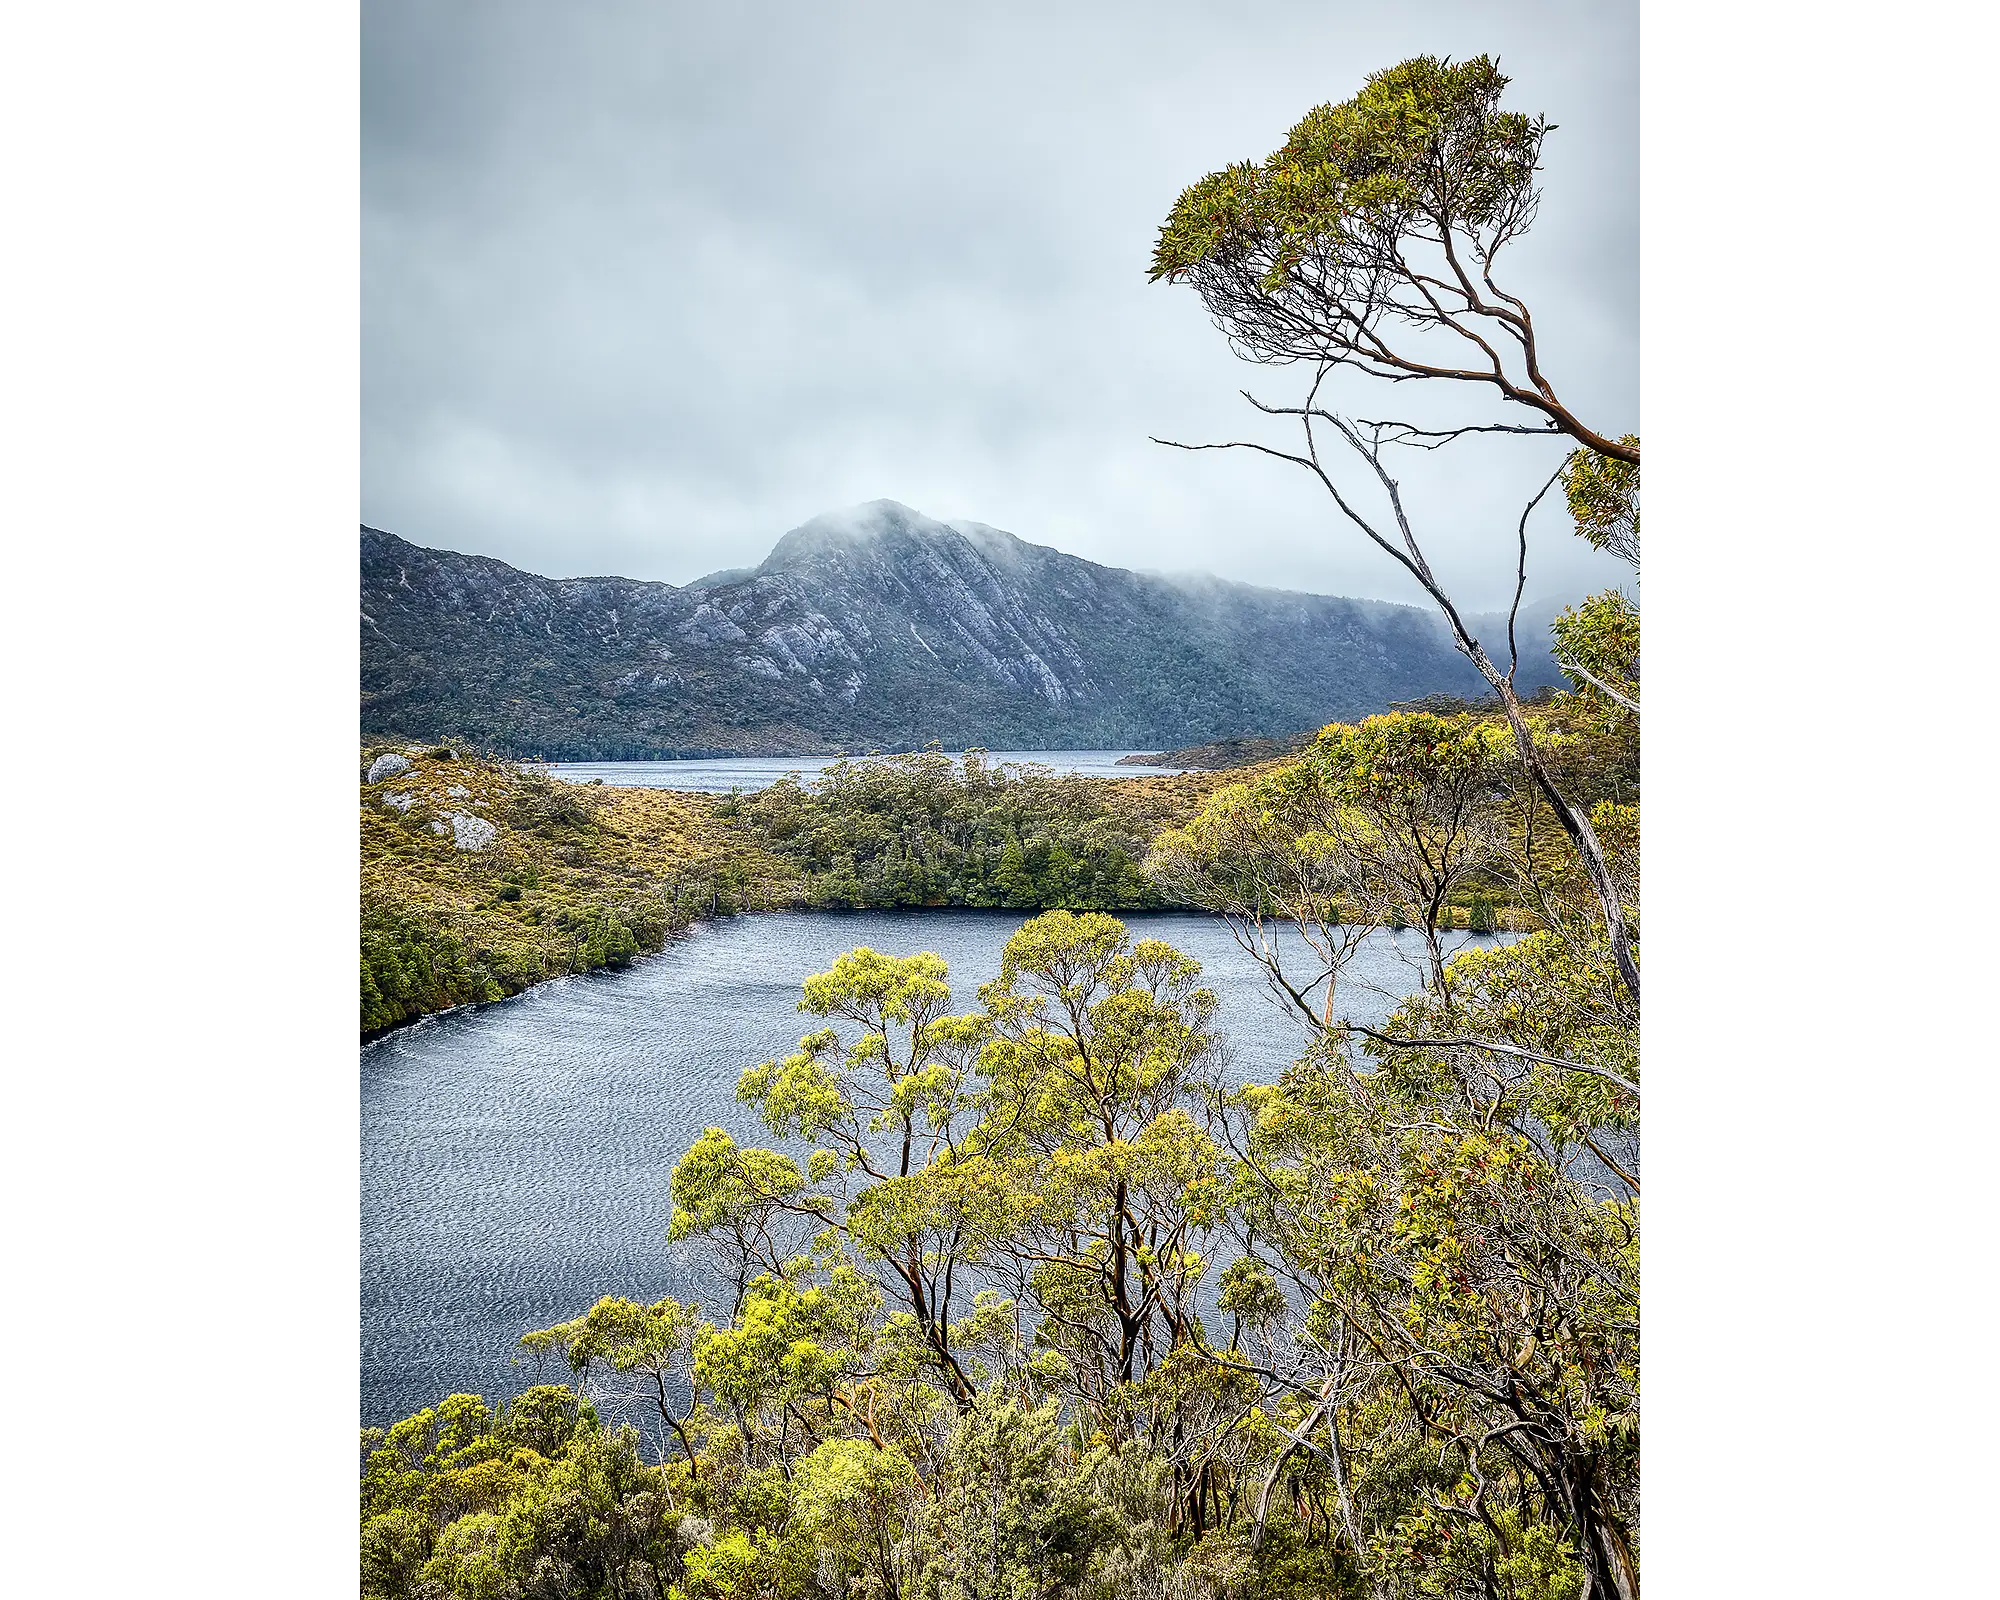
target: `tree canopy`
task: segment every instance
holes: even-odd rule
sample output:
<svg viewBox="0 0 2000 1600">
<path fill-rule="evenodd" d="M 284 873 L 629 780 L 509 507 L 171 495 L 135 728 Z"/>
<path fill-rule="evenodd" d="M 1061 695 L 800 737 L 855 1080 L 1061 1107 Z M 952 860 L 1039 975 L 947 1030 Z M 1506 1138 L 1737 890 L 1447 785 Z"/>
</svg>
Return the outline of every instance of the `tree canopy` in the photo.
<svg viewBox="0 0 2000 1600">
<path fill-rule="evenodd" d="M 1368 375 L 1398 382 L 1419 378 L 1488 386 L 1602 456 L 1636 464 L 1639 441 L 1595 432 L 1560 399 L 1545 370 L 1532 314 L 1524 300 L 1500 288 L 1493 275 L 1505 247 L 1530 229 L 1539 207 L 1538 172 L 1547 119 L 1500 108 L 1509 79 L 1483 54 L 1460 64 L 1425 55 L 1372 75 L 1353 99 L 1316 107 L 1294 126 L 1283 146 L 1260 162 L 1242 161 L 1209 174 L 1183 191 L 1158 233 L 1149 276 L 1193 285 L 1239 355 L 1257 362 L 1351 366 Z"/>
</svg>

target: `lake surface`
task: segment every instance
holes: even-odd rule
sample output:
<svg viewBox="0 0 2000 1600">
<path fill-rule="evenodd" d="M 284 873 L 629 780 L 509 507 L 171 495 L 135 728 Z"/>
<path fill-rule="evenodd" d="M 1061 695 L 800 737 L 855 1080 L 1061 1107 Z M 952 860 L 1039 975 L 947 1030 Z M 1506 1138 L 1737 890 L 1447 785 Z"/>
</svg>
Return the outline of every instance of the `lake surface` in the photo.
<svg viewBox="0 0 2000 1600">
<path fill-rule="evenodd" d="M 560 763 L 549 768 L 555 778 L 584 784 L 601 779 L 606 785 L 647 787 L 712 793 L 749 792 L 770 786 L 792 773 L 809 782 L 840 758 L 794 756 L 676 760 Z M 985 763 L 1040 763 L 1060 773 L 1096 777 L 1125 777 L 1176 773 L 1183 769 L 1118 764 L 1120 757 L 1136 752 L 1115 750 L 1061 751 L 997 751 L 984 753 Z M 963 752 L 945 752 L 955 760 L 962 760 Z"/>
<path fill-rule="evenodd" d="M 456 1391 L 508 1397 L 535 1379 L 532 1367 L 512 1364 L 518 1335 L 586 1310 L 600 1295 L 695 1298 L 703 1286 L 699 1249 L 667 1245 L 670 1169 L 705 1126 L 724 1126 L 740 1139 L 772 1142 L 733 1094 L 741 1070 L 793 1049 L 810 1020 L 795 1010 L 802 980 L 860 944 L 898 955 L 933 949 L 949 962 L 956 1008 L 974 1009 L 976 986 L 997 973 L 1001 946 L 1022 920 L 1018 913 L 956 912 L 777 913 L 701 924 L 663 951 L 626 969 L 554 980 L 507 1001 L 433 1017 L 361 1048 L 362 1423 L 382 1426 Z M 1203 962 L 1238 1081 L 1272 1080 L 1300 1049 L 1301 1027 L 1268 1000 L 1257 969 L 1219 920 L 1189 914 L 1134 914 L 1124 918 L 1135 937 L 1162 938 Z M 1422 979 L 1419 935 L 1378 933 L 1343 982 L 1347 1014 L 1373 1026 Z M 1496 941 L 1457 933 L 1461 944 Z"/>
</svg>

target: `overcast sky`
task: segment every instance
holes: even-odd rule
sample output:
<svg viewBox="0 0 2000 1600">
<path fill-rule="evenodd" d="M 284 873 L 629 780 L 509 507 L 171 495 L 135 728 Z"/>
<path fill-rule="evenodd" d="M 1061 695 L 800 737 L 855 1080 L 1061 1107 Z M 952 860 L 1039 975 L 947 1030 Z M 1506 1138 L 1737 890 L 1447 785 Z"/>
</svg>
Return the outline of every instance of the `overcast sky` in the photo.
<svg viewBox="0 0 2000 1600">
<path fill-rule="evenodd" d="M 1302 374 L 1235 361 L 1192 290 L 1145 282 L 1156 229 L 1184 185 L 1228 161 L 1265 156 L 1311 105 L 1352 95 L 1368 73 L 1416 53 L 1500 56 L 1512 107 L 1549 115 L 1543 214 L 1502 281 L 1536 309 L 1546 368 L 1565 400 L 1605 432 L 1637 431 L 1637 7 L 1597 0 L 1209 5 L 720 4 L 366 0 L 362 8 L 362 519 L 424 545 L 487 554 L 550 576 L 614 574 L 684 583 L 715 568 L 756 564 L 781 534 L 818 513 L 885 496 L 940 518 L 979 520 L 1103 563 L 1345 594 L 1411 598 L 1383 557 L 1337 521 L 1324 494 L 1299 470 L 1243 452 L 1181 455 L 1147 439 L 1280 438 L 1236 394 L 1295 398 Z M 1496 605 L 1510 586 L 1512 527 L 1525 496 L 1561 455 L 1554 442 L 1481 441 L 1409 462 L 1402 476 L 1420 523 L 1468 605 Z M 1531 595 L 1580 592 L 1626 575 L 1579 544 L 1554 504 L 1537 524 Z M 1412 409 L 1407 385 L 1390 401 L 1377 387 L 1341 397 L 1364 416 Z M 1493 407 L 1455 392 L 1464 421 Z"/>
</svg>

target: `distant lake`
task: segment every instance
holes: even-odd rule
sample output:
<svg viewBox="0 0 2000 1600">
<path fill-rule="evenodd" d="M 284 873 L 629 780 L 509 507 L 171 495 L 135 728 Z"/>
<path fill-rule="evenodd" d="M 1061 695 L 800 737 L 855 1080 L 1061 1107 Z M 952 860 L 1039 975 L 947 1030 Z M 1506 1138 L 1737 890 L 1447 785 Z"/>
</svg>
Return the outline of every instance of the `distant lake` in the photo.
<svg viewBox="0 0 2000 1600">
<path fill-rule="evenodd" d="M 773 1142 L 733 1093 L 742 1070 L 791 1050 L 811 1020 L 796 1011 L 801 981 L 856 945 L 900 955 L 928 949 L 946 958 L 956 1006 L 973 1009 L 977 985 L 997 974 L 1001 948 L 1023 919 L 1017 912 L 877 912 L 756 914 L 704 924 L 629 969 L 557 979 L 507 1001 L 432 1017 L 361 1048 L 361 1422 L 384 1425 L 457 1391 L 508 1397 L 533 1380 L 532 1367 L 511 1364 L 518 1335 L 585 1310 L 601 1295 L 695 1298 L 704 1286 L 698 1256 L 667 1245 L 670 1169 L 706 1125 L 724 1126 L 740 1139 Z M 1302 1025 L 1267 998 L 1260 972 L 1217 918 L 1152 912 L 1123 918 L 1134 937 L 1161 938 L 1204 963 L 1235 1081 L 1272 1081 L 1301 1049 Z M 1373 934 L 1343 983 L 1342 1010 L 1373 1026 L 1423 981 L 1421 937 L 1410 932 Z M 1455 944 L 1492 945 L 1496 938 L 1457 933 Z"/>
<path fill-rule="evenodd" d="M 767 787 L 794 773 L 806 782 L 817 777 L 839 757 L 808 757 L 798 756 L 701 759 L 661 761 L 567 762 L 549 767 L 555 777 L 578 784 L 601 780 L 609 786 L 631 786 L 716 793 L 739 789 L 746 793 Z M 1177 773 L 1182 769 L 1118 764 L 1120 757 L 1138 752 L 1116 750 L 986 751 L 982 758 L 989 766 L 1004 763 L 1040 763 L 1060 773 L 1094 777 L 1125 777 Z M 964 752 L 946 752 L 955 761 L 962 761 Z"/>
</svg>

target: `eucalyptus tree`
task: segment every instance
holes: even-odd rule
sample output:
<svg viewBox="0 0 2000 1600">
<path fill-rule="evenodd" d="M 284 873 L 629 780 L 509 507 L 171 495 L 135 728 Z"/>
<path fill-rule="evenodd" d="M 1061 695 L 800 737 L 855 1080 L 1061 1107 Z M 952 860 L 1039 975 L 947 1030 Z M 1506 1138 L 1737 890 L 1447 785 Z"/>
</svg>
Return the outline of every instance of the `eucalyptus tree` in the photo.
<svg viewBox="0 0 2000 1600">
<path fill-rule="evenodd" d="M 1505 795 L 1508 763 L 1490 725 L 1468 713 L 1449 718 L 1420 713 L 1371 717 L 1359 725 L 1325 728 L 1298 761 L 1269 780 L 1291 823 L 1301 829 L 1300 845 L 1335 859 L 1351 892 L 1350 904 L 1369 925 L 1413 926 L 1426 942 L 1429 987 L 1441 996 L 1449 990 L 1443 936 L 1446 904 L 1466 883 L 1497 868 L 1507 845 Z"/>
<path fill-rule="evenodd" d="M 690 1419 L 681 1393 L 693 1387 L 693 1340 L 700 1321 L 700 1306 L 666 1299 L 644 1306 L 623 1297 L 605 1296 L 579 1317 L 522 1335 L 519 1345 L 539 1361 L 552 1351 L 561 1355 L 580 1382 L 608 1379 L 616 1388 L 609 1397 L 626 1408 L 638 1402 L 651 1408 L 663 1431 L 679 1443 L 691 1477 L 699 1477 L 699 1461 L 688 1427 Z"/>
<path fill-rule="evenodd" d="M 1508 78 L 1484 55 L 1460 64 L 1421 56 L 1374 75 L 1352 100 L 1312 109 L 1265 161 L 1237 163 L 1204 177 L 1181 194 L 1156 242 L 1150 277 L 1191 284 L 1239 354 L 1256 362 L 1347 366 L 1388 381 L 1431 380 L 1485 387 L 1544 419 L 1536 431 L 1558 430 L 1603 458 L 1637 465 L 1639 441 L 1594 429 L 1560 398 L 1547 371 L 1532 312 L 1522 298 L 1501 288 L 1494 275 L 1504 249 L 1529 230 L 1541 204 L 1536 179 L 1548 120 L 1500 109 Z"/>
<path fill-rule="evenodd" d="M 963 1146 L 973 1107 L 968 1080 L 989 1032 L 984 1015 L 951 1015 L 948 968 L 936 954 L 890 957 L 864 947 L 838 957 L 831 969 L 806 979 L 799 1009 L 829 1022 L 803 1037 L 796 1052 L 745 1071 L 738 1084 L 738 1098 L 755 1106 L 774 1134 L 816 1145 L 804 1172 L 779 1152 L 722 1150 L 714 1129 L 704 1140 L 718 1148 L 708 1159 L 699 1144 L 675 1171 L 675 1228 L 681 1235 L 758 1226 L 757 1245 L 771 1237 L 764 1218 L 778 1210 L 834 1229 L 860 1258 L 886 1266 L 885 1288 L 912 1316 L 933 1359 L 959 1404 L 970 1405 L 974 1383 L 952 1347 L 953 1300 L 972 1291 L 965 1274 L 1011 1201 L 986 1162 Z M 767 1174 L 761 1185 L 739 1182 L 733 1191 L 705 1176 L 712 1170 L 725 1177 L 753 1162 Z M 758 1260 L 781 1275 L 785 1264 L 768 1247 Z"/>
<path fill-rule="evenodd" d="M 1340 976 L 1371 934 L 1384 926 L 1417 928 L 1425 944 L 1427 986 L 1441 996 L 1450 990 L 1447 903 L 1465 888 L 1511 867 L 1509 786 L 1513 768 L 1506 731 L 1470 713 L 1447 718 L 1416 711 L 1370 718 L 1357 726 L 1329 725 L 1299 757 L 1254 782 L 1218 791 L 1186 826 L 1164 831 L 1155 842 L 1148 869 L 1182 900 L 1224 916 L 1241 946 L 1260 963 L 1277 992 L 1317 1028 L 1332 1027 Z"/>
<path fill-rule="evenodd" d="M 1526 299 L 1501 285 L 1506 249 L 1533 225 L 1547 121 L 1501 107 L 1507 79 L 1483 56 L 1461 64 L 1420 57 L 1373 76 L 1351 100 L 1310 111 L 1271 158 L 1214 172 L 1182 193 L 1158 236 L 1151 277 L 1192 285 L 1239 356 L 1308 372 L 1299 404 L 1250 404 L 1300 430 L 1289 447 L 1248 439 L 1178 448 L 1256 450 L 1312 473 L 1344 520 L 1420 584 L 1498 700 L 1529 795 L 1501 869 L 1542 928 L 1506 950 L 1461 952 L 1378 1030 L 1341 1019 L 1330 996 L 1347 945 L 1328 935 L 1351 906 L 1366 924 L 1370 862 L 1326 819 L 1354 817 L 1358 805 L 1305 763 L 1291 777 L 1218 796 L 1195 825 L 1164 840 L 1156 864 L 1247 925 L 1269 905 L 1297 913 L 1328 971 L 1297 982 L 1267 961 L 1279 989 L 1320 1025 L 1309 1052 L 1278 1084 L 1245 1088 L 1230 1103 L 1227 1207 L 1246 1261 L 1231 1299 L 1254 1311 L 1265 1273 L 1304 1314 L 1249 1315 L 1239 1328 L 1282 1440 L 1268 1474 L 1307 1457 L 1335 1483 L 1344 1544 L 1384 1594 L 1637 1596 L 1637 808 L 1596 783 L 1604 752 L 1637 747 L 1637 609 L 1614 590 L 1564 614 L 1554 640 L 1571 692 L 1532 713 L 1515 689 L 1530 517 L 1559 482 L 1580 537 L 1638 567 L 1639 439 L 1578 412 L 1559 391 Z M 1504 529 L 1515 585 L 1504 638 L 1482 642 L 1430 563 L 1391 457 L 1439 450 L 1476 433 L 1562 441 L 1540 488 Z M 1500 397 L 1504 410 L 1448 428 L 1344 413 L 1330 398 L 1347 378 Z M 1535 830 L 1551 811 L 1571 852 L 1540 850 Z"/>
<path fill-rule="evenodd" d="M 1496 281 L 1499 257 L 1532 226 L 1541 200 L 1536 178 L 1548 122 L 1500 107 L 1507 80 L 1488 57 L 1457 64 L 1421 56 L 1374 75 L 1351 100 L 1311 110 L 1270 158 L 1214 171 L 1182 192 L 1158 234 L 1150 277 L 1192 285 L 1239 355 L 1263 364 L 1304 364 L 1314 376 L 1301 405 L 1269 405 L 1245 394 L 1260 412 L 1296 421 L 1302 441 L 1292 450 L 1248 440 L 1174 445 L 1184 449 L 1251 449 L 1309 470 L 1333 500 L 1341 516 L 1406 571 L 1438 606 L 1457 647 L 1492 686 L 1509 721 L 1519 758 L 1576 849 L 1597 897 L 1619 978 L 1636 1002 L 1641 984 L 1630 920 L 1588 811 L 1566 795 L 1538 744 L 1513 684 L 1521 657 L 1515 624 L 1527 577 L 1527 521 L 1548 490 L 1563 478 L 1585 536 L 1636 561 L 1639 441 L 1586 423 L 1557 393 L 1528 304 Z M 1428 560 L 1386 453 L 1398 447 L 1434 450 L 1468 434 L 1564 436 L 1575 445 L 1520 514 L 1514 536 L 1517 573 L 1504 657 L 1478 639 Z M 1489 420 L 1441 430 L 1341 414 L 1319 398 L 1329 379 L 1344 369 L 1386 382 L 1476 386 L 1540 417 L 1536 424 Z M 1359 459 L 1379 510 L 1338 478 L 1322 446 L 1330 442 Z"/>
<path fill-rule="evenodd" d="M 1122 1388 L 1149 1373 L 1171 1348 L 1202 1337 L 1192 1298 L 1205 1264 L 1198 1248 L 1205 1224 L 1196 1197 L 1214 1182 L 1215 1151 L 1195 1112 L 1220 1043 L 1212 1027 L 1216 997 L 1199 983 L 1200 965 L 1159 940 L 1132 941 L 1122 923 L 1104 914 L 1055 911 L 1027 922 L 1005 945 L 999 977 L 980 990 L 992 1035 L 980 1068 L 989 1081 L 976 1140 L 1033 1200 L 1017 1214 L 1006 1245 L 1045 1319 L 1038 1337 L 1067 1358 L 1082 1393 L 1114 1419 Z"/>
<path fill-rule="evenodd" d="M 1205 1338 L 1194 1307 L 1218 1159 L 1200 1118 L 1219 1045 L 1198 964 L 1158 941 L 1133 941 L 1116 918 L 1057 910 L 1028 921 L 1006 944 L 999 975 L 980 990 L 978 1012 L 953 1014 L 946 964 L 929 952 L 900 958 L 857 949 L 805 982 L 800 1008 L 828 1020 L 790 1055 L 744 1072 L 738 1093 L 779 1137 L 816 1146 L 804 1164 L 783 1151 L 741 1147 L 724 1131 L 710 1128 L 674 1169 L 672 1237 L 708 1236 L 721 1246 L 740 1315 L 766 1281 L 791 1281 L 809 1255 L 870 1271 L 913 1330 L 940 1382 L 962 1409 L 971 1404 L 980 1376 L 960 1342 L 970 1334 L 991 1347 L 996 1308 L 975 1297 L 1005 1280 L 1034 1301 L 1044 1348 L 1060 1353 L 1067 1382 L 1114 1429 L 1132 1426 L 1133 1386 L 1178 1346 Z"/>
</svg>

